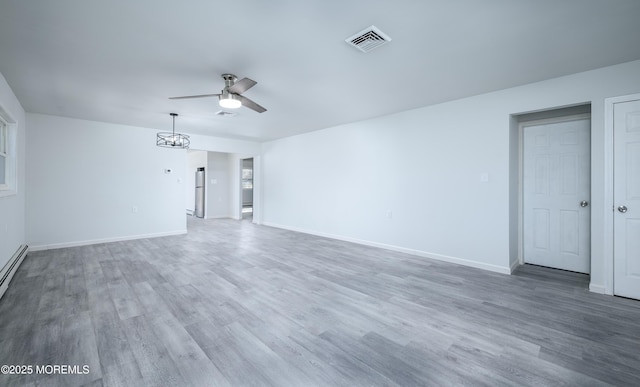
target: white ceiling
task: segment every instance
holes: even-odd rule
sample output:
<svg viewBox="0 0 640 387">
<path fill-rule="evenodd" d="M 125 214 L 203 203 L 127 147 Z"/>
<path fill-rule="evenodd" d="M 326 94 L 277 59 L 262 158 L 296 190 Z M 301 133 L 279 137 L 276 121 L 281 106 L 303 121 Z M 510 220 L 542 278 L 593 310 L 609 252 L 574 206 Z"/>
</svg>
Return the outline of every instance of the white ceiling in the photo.
<svg viewBox="0 0 640 387">
<path fill-rule="evenodd" d="M 640 59 L 640 1 L 636 0 L 361 0 L 340 1 L 260 0 L 184 0 L 180 1 L 138 0 L 0 0 L 0 70 L 27 111 L 167 130 L 171 130 L 170 112 L 178 112 L 177 129 L 184 132 L 263 141 L 292 135 L 623 62 Z M 228 72 L 254 79 L 259 83 L 244 94 L 269 110 L 261 114 L 242 107 L 235 117 L 217 117 L 217 99 L 169 100 L 171 96 L 216 93 L 224 86 L 220 74 Z M 346 45 L 344 39 L 373 24 L 394 40 L 366 54 Z"/>
</svg>

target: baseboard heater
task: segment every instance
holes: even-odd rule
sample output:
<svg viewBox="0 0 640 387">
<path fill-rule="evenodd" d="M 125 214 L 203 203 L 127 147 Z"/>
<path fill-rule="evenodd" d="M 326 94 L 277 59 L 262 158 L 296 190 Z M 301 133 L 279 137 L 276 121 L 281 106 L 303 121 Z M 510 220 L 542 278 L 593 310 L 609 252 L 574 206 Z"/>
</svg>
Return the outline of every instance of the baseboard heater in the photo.
<svg viewBox="0 0 640 387">
<path fill-rule="evenodd" d="M 20 246 L 20 247 L 12 257 L 2 269 L 0 272 L 0 299 L 4 294 L 13 276 L 26 256 L 28 252 L 28 245 L 25 244 Z"/>
</svg>

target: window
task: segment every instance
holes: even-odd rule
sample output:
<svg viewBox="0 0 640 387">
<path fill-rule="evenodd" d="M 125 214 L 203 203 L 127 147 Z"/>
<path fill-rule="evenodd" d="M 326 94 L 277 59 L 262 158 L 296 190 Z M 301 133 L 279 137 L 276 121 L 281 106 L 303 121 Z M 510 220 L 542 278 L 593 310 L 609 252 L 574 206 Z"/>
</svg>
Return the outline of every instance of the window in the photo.
<svg viewBox="0 0 640 387">
<path fill-rule="evenodd" d="M 8 147 L 7 143 L 8 135 L 8 126 L 6 122 L 0 116 L 0 190 L 7 187 L 7 169 L 8 161 L 7 163 L 8 155 Z"/>
<path fill-rule="evenodd" d="M 0 105 L 0 197 L 12 195 L 16 194 L 16 137 L 16 123 L 6 111 Z"/>
</svg>

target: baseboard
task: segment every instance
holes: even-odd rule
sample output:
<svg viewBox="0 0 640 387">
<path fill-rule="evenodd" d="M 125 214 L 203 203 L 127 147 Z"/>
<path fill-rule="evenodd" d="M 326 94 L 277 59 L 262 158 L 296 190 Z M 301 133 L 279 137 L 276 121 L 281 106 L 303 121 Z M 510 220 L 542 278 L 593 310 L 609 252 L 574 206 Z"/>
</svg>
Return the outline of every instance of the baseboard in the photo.
<svg viewBox="0 0 640 387">
<path fill-rule="evenodd" d="M 513 274 L 513 273 L 520 265 L 520 264 L 519 260 L 515 260 L 515 261 L 511 263 L 510 268 L 510 273 L 508 274 Z"/>
<path fill-rule="evenodd" d="M 504 274 L 511 274 L 511 268 L 470 260 L 433 253 L 391 245 L 333 234 L 319 232 L 292 227 L 269 222 L 263 222 L 262 225 L 277 228 L 323 237 L 364 245 L 368 246 L 381 248 L 389 250 L 413 255 L 466 266 Z"/>
<path fill-rule="evenodd" d="M 34 251 L 38 251 L 71 247 L 75 247 L 105 243 L 117 242 L 140 239 L 154 238 L 186 234 L 188 230 L 179 230 L 160 233 L 144 234 L 120 237 L 99 239 L 80 241 L 60 243 L 55 244 L 37 245 L 30 247 L 30 250 Z"/>
<path fill-rule="evenodd" d="M 601 294 L 606 294 L 606 290 L 604 286 L 602 285 L 601 285 L 590 283 L 589 286 L 589 291 L 594 293 Z"/>
<path fill-rule="evenodd" d="M 3 296 L 7 289 L 11 280 L 29 251 L 29 246 L 25 244 L 21 245 L 11 258 L 5 265 L 0 272 L 0 298 Z"/>
</svg>

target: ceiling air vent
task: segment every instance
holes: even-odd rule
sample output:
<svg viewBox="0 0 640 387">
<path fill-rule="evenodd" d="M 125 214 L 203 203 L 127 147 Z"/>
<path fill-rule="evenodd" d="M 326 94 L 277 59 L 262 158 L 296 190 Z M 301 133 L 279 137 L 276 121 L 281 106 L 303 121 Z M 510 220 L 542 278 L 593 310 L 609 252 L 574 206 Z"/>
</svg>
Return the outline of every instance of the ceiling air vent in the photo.
<svg viewBox="0 0 640 387">
<path fill-rule="evenodd" d="M 228 112 L 222 110 L 215 113 L 216 116 L 227 117 L 233 117 L 237 115 L 237 113 L 232 112 Z"/>
<path fill-rule="evenodd" d="M 373 25 L 369 27 L 346 39 L 345 41 L 349 44 L 363 52 L 368 52 L 392 40 L 390 37 L 381 31 Z"/>
</svg>

